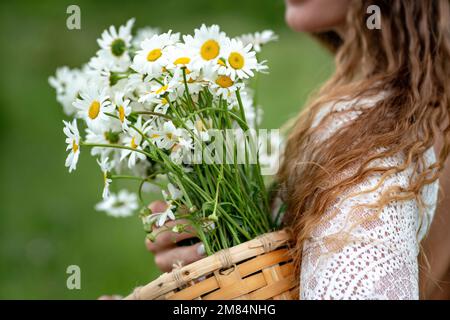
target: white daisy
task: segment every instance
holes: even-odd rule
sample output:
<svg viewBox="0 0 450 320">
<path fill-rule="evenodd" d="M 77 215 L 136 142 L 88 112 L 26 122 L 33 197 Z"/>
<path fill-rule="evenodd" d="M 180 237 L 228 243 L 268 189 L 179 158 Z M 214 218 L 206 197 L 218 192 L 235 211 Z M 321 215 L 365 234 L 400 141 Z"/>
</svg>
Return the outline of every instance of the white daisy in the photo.
<svg viewBox="0 0 450 320">
<path fill-rule="evenodd" d="M 104 185 L 103 191 L 102 194 L 102 198 L 104 199 L 108 198 L 108 197 L 110 193 L 109 188 L 110 184 L 112 181 L 112 179 L 108 177 L 109 172 L 110 172 L 114 165 L 113 162 L 110 162 L 108 157 L 104 157 L 99 161 L 97 158 L 97 163 L 98 163 L 103 173 Z"/>
<path fill-rule="evenodd" d="M 181 130 L 175 127 L 172 121 L 165 121 L 160 130 L 149 130 L 149 136 L 151 140 L 153 140 L 158 147 L 167 150 L 173 147 L 178 141 L 179 137 L 181 134 Z"/>
<path fill-rule="evenodd" d="M 171 221 L 176 220 L 176 218 L 174 212 L 175 206 L 170 204 L 167 204 L 167 207 L 164 212 L 154 214 L 155 218 L 157 219 L 156 224 L 157 227 L 161 227 L 165 224 L 168 219 L 173 220 Z"/>
<path fill-rule="evenodd" d="M 173 80 L 177 81 L 176 85 L 176 89 L 178 96 L 183 96 L 185 89 L 184 78 L 186 78 L 188 89 L 190 94 L 197 94 L 201 90 L 202 86 L 199 80 L 200 80 L 201 68 L 200 69 L 201 64 L 195 62 L 195 53 L 193 49 L 187 45 L 181 43 L 173 46 L 169 52 L 169 62 L 167 69 L 173 71 Z M 185 75 L 184 77 L 183 72 Z"/>
<path fill-rule="evenodd" d="M 96 79 L 96 82 L 102 87 L 111 87 L 116 86 L 121 79 L 121 73 L 126 72 L 129 68 L 131 64 L 129 60 L 112 60 L 105 51 L 99 50 L 96 55 L 90 59 L 87 65 L 88 67 L 87 72 L 92 79 Z"/>
<path fill-rule="evenodd" d="M 168 63 L 168 47 L 173 45 L 179 41 L 179 33 L 173 34 L 170 32 L 159 35 L 155 35 L 149 39 L 145 39 L 141 44 L 141 50 L 139 50 L 133 60 L 132 68 L 139 73 L 143 74 L 147 74 L 153 77 L 157 77 L 162 74 L 163 70 Z"/>
<path fill-rule="evenodd" d="M 265 30 L 261 32 L 256 32 L 252 34 L 250 33 L 241 35 L 241 36 L 237 38 L 242 41 L 244 45 L 245 46 L 249 44 L 251 44 L 253 49 L 257 52 L 261 52 L 261 47 L 269 42 L 275 41 L 278 40 L 278 36 L 271 30 Z"/>
<path fill-rule="evenodd" d="M 123 144 L 126 146 L 136 150 L 143 150 L 147 145 L 147 141 L 143 139 L 141 133 L 145 134 L 147 130 L 147 123 L 142 124 L 142 117 L 139 116 L 134 126 L 137 129 L 130 127 L 126 134 L 123 138 Z M 147 155 L 131 150 L 127 149 L 123 149 L 121 151 L 121 155 L 120 162 L 128 156 L 128 167 L 131 168 L 136 164 L 137 160 L 145 160 Z M 136 131 L 139 130 L 140 132 Z"/>
<path fill-rule="evenodd" d="M 56 72 L 55 76 L 53 76 L 49 77 L 49 83 L 56 91 L 57 95 L 60 95 L 65 93 L 67 85 L 72 81 L 74 77 L 73 74 L 76 69 L 72 70 L 66 66 L 64 66 L 57 69 Z"/>
<path fill-rule="evenodd" d="M 121 190 L 118 194 L 111 194 L 105 199 L 96 205 L 95 208 L 96 210 L 105 212 L 109 215 L 115 217 L 126 217 L 132 215 L 134 211 L 138 209 L 137 195 L 129 192 L 125 190 Z"/>
<path fill-rule="evenodd" d="M 63 107 L 65 114 L 69 115 L 73 115 L 77 110 L 74 108 L 73 103 L 76 99 L 81 89 L 84 88 L 86 81 L 86 74 L 78 69 L 70 69 L 67 67 L 62 67 L 57 69 L 55 76 L 51 76 L 49 79 L 49 84 L 56 90 L 57 96 L 57 100 Z"/>
<path fill-rule="evenodd" d="M 225 33 L 220 31 L 219 25 L 214 25 L 207 27 L 203 24 L 199 29 L 195 29 L 194 36 L 189 35 L 183 36 L 184 43 L 189 47 L 193 49 L 195 54 L 194 59 L 194 64 L 197 68 L 201 68 L 206 63 L 215 63 L 217 59 L 221 54 L 222 49 L 224 44 L 228 38 L 226 37 Z"/>
<path fill-rule="evenodd" d="M 191 77 L 197 77 L 200 69 L 195 67 L 194 61 L 195 53 L 195 49 L 189 46 L 184 43 L 178 43 L 169 49 L 168 54 L 168 62 L 167 69 L 174 70 L 182 68 L 186 68 L 188 70 Z"/>
<path fill-rule="evenodd" d="M 258 70 L 258 63 L 256 57 L 256 52 L 250 49 L 253 47 L 249 43 L 246 47 L 240 40 L 232 39 L 227 43 L 224 49 L 223 55 L 219 61 L 215 68 L 217 69 L 220 74 L 224 74 L 230 76 L 233 81 L 237 78 L 244 79 L 254 76 L 253 70 Z"/>
<path fill-rule="evenodd" d="M 130 115 L 132 111 L 132 109 L 130 105 L 130 100 L 124 98 L 124 94 L 122 92 L 118 92 L 115 96 L 114 101 L 115 107 L 116 105 L 119 120 L 123 131 L 127 131 L 129 128 L 129 124 L 131 123 L 128 118 Z"/>
<path fill-rule="evenodd" d="M 109 100 L 108 101 L 109 97 L 106 93 L 108 89 L 104 88 L 101 91 L 94 86 L 92 86 L 83 91 L 80 92 L 81 99 L 77 99 L 73 104 L 74 107 L 79 110 L 78 112 L 78 116 L 84 119 L 89 127 L 98 129 L 107 127 L 108 123 L 111 123 L 111 118 L 105 113 L 112 113 L 114 109 Z"/>
<path fill-rule="evenodd" d="M 125 25 L 120 26 L 118 30 L 113 26 L 110 26 L 109 30 L 104 30 L 100 39 L 97 39 L 97 41 L 102 50 L 109 55 L 107 56 L 116 61 L 123 60 L 129 60 L 128 50 L 130 46 L 132 37 L 131 32 L 135 19 L 134 18 L 127 21 Z"/>
<path fill-rule="evenodd" d="M 233 93 L 240 88 L 243 87 L 243 84 L 244 83 L 232 80 L 230 76 L 226 75 L 221 75 L 216 73 L 212 73 L 214 74 L 208 76 L 208 80 L 210 81 L 209 88 L 210 92 L 218 96 L 222 96 L 226 99 L 233 99 Z"/>
<path fill-rule="evenodd" d="M 163 83 L 157 83 L 151 86 L 149 92 L 143 95 L 139 98 L 139 102 L 143 103 L 148 102 L 157 104 L 162 102 L 166 103 L 170 100 L 173 100 L 177 97 L 174 91 L 179 82 L 178 77 L 174 77 L 170 80 L 168 76 L 164 78 Z M 163 101 L 161 100 L 163 97 L 167 98 Z"/>
<path fill-rule="evenodd" d="M 170 105 L 168 100 L 164 97 L 161 97 L 156 103 L 155 107 L 154 108 L 154 112 L 160 113 L 162 114 L 166 114 L 168 109 Z"/>
<path fill-rule="evenodd" d="M 80 150 L 80 137 L 77 125 L 76 118 L 71 122 L 73 123 L 63 121 L 64 125 L 63 131 L 67 137 L 65 141 L 67 145 L 66 151 L 71 150 L 65 161 L 65 166 L 69 168 L 69 172 L 76 169 L 76 166 L 79 158 Z"/>
</svg>

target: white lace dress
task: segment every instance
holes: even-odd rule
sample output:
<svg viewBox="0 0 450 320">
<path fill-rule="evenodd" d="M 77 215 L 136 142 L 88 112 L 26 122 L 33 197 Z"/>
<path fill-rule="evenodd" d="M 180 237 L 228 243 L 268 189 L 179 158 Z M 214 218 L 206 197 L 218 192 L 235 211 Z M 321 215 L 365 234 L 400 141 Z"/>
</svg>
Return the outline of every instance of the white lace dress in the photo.
<svg viewBox="0 0 450 320">
<path fill-rule="evenodd" d="M 391 202 L 382 209 L 375 219 L 363 219 L 374 216 L 373 211 L 364 207 L 353 210 L 357 205 L 376 203 L 383 191 L 395 186 L 406 187 L 413 168 L 408 169 L 390 177 L 375 191 L 354 196 L 353 194 L 374 188 L 380 180 L 380 175 L 373 175 L 362 183 L 354 186 L 338 199 L 333 207 L 328 209 L 321 224 L 315 229 L 309 240 L 305 242 L 302 259 L 300 286 L 300 299 L 419 299 L 418 278 L 418 264 L 419 244 L 432 220 L 436 206 L 438 191 L 438 182 L 423 187 L 422 193 L 426 208 L 425 212 L 419 214 L 419 207 L 415 200 Z M 332 117 L 325 130 L 320 139 L 326 139 L 342 125 L 358 116 L 358 111 L 352 111 L 344 116 Z M 405 160 L 399 155 L 378 161 L 377 165 L 399 165 Z M 347 108 L 344 104 L 325 107 L 317 117 L 315 126 L 330 109 Z M 430 149 L 426 153 L 426 160 L 429 164 L 436 161 L 434 150 Z M 362 218 L 364 222 L 355 224 Z M 348 199 L 345 195 L 351 195 Z"/>
</svg>

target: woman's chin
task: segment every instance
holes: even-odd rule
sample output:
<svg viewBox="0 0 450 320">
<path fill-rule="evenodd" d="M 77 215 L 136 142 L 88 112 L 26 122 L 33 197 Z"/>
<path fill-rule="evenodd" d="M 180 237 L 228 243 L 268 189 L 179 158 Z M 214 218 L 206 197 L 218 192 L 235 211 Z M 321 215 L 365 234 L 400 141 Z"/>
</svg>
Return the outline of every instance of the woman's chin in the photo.
<svg viewBox="0 0 450 320">
<path fill-rule="evenodd" d="M 300 32 L 313 33 L 322 31 L 325 29 L 327 29 L 326 26 L 322 25 L 316 20 L 305 14 L 304 14 L 300 8 L 292 7 L 287 7 L 285 14 L 285 20 L 287 24 L 293 31 Z"/>
<path fill-rule="evenodd" d="M 314 33 L 333 30 L 337 27 L 346 23 L 345 22 L 349 4 L 349 0 L 286 0 L 285 20 L 290 28 L 297 32 L 301 32 Z"/>
</svg>

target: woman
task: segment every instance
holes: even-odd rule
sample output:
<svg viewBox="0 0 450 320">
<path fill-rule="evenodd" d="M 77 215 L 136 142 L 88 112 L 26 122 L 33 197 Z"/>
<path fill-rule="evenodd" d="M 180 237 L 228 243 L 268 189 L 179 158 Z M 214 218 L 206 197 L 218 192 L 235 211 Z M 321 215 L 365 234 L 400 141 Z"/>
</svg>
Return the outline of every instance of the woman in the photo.
<svg viewBox="0 0 450 320">
<path fill-rule="evenodd" d="M 295 243 L 294 259 L 297 265 L 301 299 L 419 299 L 419 261 L 420 243 L 430 226 L 437 204 L 439 177 L 450 148 L 449 106 L 450 90 L 448 78 L 450 71 L 450 6 L 448 0 L 405 1 L 401 0 L 287 0 L 286 19 L 290 27 L 296 31 L 312 33 L 335 54 L 336 72 L 304 110 L 291 130 L 282 167 L 279 173 L 279 197 L 288 205 L 284 222 L 293 232 Z M 186 264 L 201 258 L 205 254 L 201 244 L 177 247 L 176 243 L 188 238 L 189 234 L 164 234 L 153 243 L 147 240 L 147 248 L 154 253 L 157 266 L 167 272 L 176 263 Z M 150 205 L 153 212 L 161 211 L 166 206 L 159 202 Z M 379 30 L 373 22 L 381 21 Z"/>
</svg>

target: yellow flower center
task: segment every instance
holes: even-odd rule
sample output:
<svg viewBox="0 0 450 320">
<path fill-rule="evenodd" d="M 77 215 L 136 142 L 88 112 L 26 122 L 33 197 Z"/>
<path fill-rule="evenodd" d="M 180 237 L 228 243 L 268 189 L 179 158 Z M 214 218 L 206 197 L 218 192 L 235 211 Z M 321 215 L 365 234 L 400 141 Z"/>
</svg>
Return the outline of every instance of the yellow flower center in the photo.
<svg viewBox="0 0 450 320">
<path fill-rule="evenodd" d="M 224 75 L 220 75 L 216 80 L 215 82 L 221 87 L 223 88 L 227 88 L 233 85 L 233 82 L 230 77 Z"/>
<path fill-rule="evenodd" d="M 169 132 L 169 133 L 166 134 L 166 137 L 170 140 L 174 139 L 173 138 L 173 134 Z"/>
<path fill-rule="evenodd" d="M 165 86 L 162 86 L 154 92 L 157 94 L 159 94 L 167 90 L 168 89 L 168 85 L 163 85 Z"/>
<path fill-rule="evenodd" d="M 79 147 L 75 140 L 73 140 L 72 145 L 73 154 L 74 153 L 76 153 L 79 149 Z"/>
<path fill-rule="evenodd" d="M 237 69 L 242 69 L 244 65 L 244 58 L 240 53 L 236 52 L 231 52 L 228 58 L 228 61 L 232 68 Z"/>
<path fill-rule="evenodd" d="M 133 136 L 130 143 L 131 148 L 136 149 L 138 146 L 135 141 L 135 137 Z"/>
<path fill-rule="evenodd" d="M 162 99 L 161 97 L 161 104 L 166 105 L 164 104 L 168 104 L 168 100 L 167 99 L 163 97 Z"/>
<path fill-rule="evenodd" d="M 123 106 L 121 106 L 123 105 L 119 106 L 119 118 L 121 123 L 123 123 L 125 118 L 125 111 Z"/>
<path fill-rule="evenodd" d="M 161 136 L 159 134 L 155 133 L 153 133 L 153 135 L 152 133 L 150 137 L 153 139 L 159 138 Z"/>
<path fill-rule="evenodd" d="M 100 102 L 96 100 L 94 100 L 91 104 L 89 108 L 88 113 L 89 118 L 93 120 L 97 118 L 99 114 L 100 110 Z"/>
<path fill-rule="evenodd" d="M 201 55 L 204 60 L 210 60 L 216 58 L 219 54 L 220 47 L 216 40 L 210 39 L 210 40 L 205 41 L 201 48 L 200 53 Z"/>
<path fill-rule="evenodd" d="M 190 58 L 188 57 L 181 57 L 177 59 L 174 62 L 175 65 L 179 65 L 180 64 L 185 65 L 189 63 L 190 62 Z"/>
<path fill-rule="evenodd" d="M 150 51 L 147 56 L 147 61 L 153 62 L 160 58 L 162 54 L 161 49 L 157 48 Z"/>
</svg>

